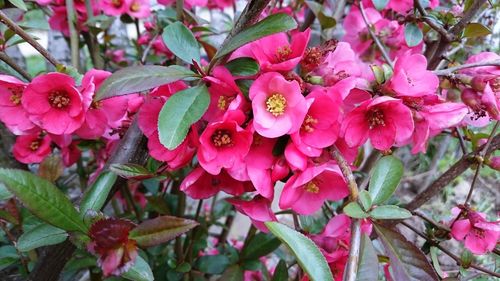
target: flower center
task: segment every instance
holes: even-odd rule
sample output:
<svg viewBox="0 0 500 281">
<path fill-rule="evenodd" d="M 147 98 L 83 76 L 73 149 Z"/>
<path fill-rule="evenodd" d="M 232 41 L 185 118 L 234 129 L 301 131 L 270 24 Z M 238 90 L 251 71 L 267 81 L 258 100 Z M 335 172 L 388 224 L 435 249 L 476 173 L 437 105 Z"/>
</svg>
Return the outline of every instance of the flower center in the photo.
<svg viewBox="0 0 500 281">
<path fill-rule="evenodd" d="M 21 99 L 24 88 L 22 87 L 17 87 L 16 86 L 7 88 L 12 94 L 10 97 L 10 101 L 15 105 L 19 105 L 21 103 Z"/>
<path fill-rule="evenodd" d="M 102 101 L 92 101 L 91 106 L 92 109 L 100 109 L 102 106 Z"/>
<path fill-rule="evenodd" d="M 485 235 L 485 231 L 484 230 L 479 228 L 473 227 L 472 230 L 472 234 L 476 237 L 480 239 L 484 239 Z"/>
<path fill-rule="evenodd" d="M 70 99 L 67 93 L 64 91 L 55 90 L 49 95 L 48 99 L 51 106 L 55 108 L 61 109 L 67 107 L 70 103 Z"/>
<path fill-rule="evenodd" d="M 288 60 L 290 55 L 291 55 L 292 51 L 290 47 L 290 46 L 286 45 L 288 46 L 283 46 L 278 48 L 275 55 L 278 62 L 282 62 Z"/>
<path fill-rule="evenodd" d="M 40 141 L 38 140 L 34 140 L 36 141 L 32 141 L 30 145 L 30 148 L 33 152 L 34 151 L 38 150 L 40 146 Z"/>
<path fill-rule="evenodd" d="M 232 100 L 234 100 L 234 97 L 220 96 L 217 103 L 217 107 L 221 110 L 227 110 L 228 107 Z"/>
<path fill-rule="evenodd" d="M 370 129 L 371 129 L 380 125 L 381 126 L 385 126 L 384 116 L 383 112 L 379 109 L 372 109 L 367 112 L 367 117 L 369 124 Z"/>
<path fill-rule="evenodd" d="M 130 10 L 133 12 L 137 12 L 139 11 L 141 6 L 140 7 L 140 3 L 136 2 L 132 2 L 134 3 L 130 6 Z"/>
<path fill-rule="evenodd" d="M 314 193 L 316 194 L 319 193 L 319 186 L 313 181 L 311 181 L 307 183 L 305 187 L 304 187 L 307 192 Z"/>
<path fill-rule="evenodd" d="M 231 133 L 227 130 L 217 130 L 212 136 L 211 138 L 213 143 L 216 147 L 228 147 L 233 146 L 233 141 L 231 137 Z"/>
<path fill-rule="evenodd" d="M 114 7 L 118 8 L 122 6 L 123 2 L 122 0 L 112 0 L 111 2 Z"/>
<path fill-rule="evenodd" d="M 283 114 L 286 108 L 286 100 L 284 96 L 280 94 L 273 94 L 273 95 L 268 98 L 267 97 L 266 104 L 268 113 L 269 112 L 275 116 L 279 116 Z"/>
<path fill-rule="evenodd" d="M 314 125 L 318 123 L 318 120 L 309 115 L 306 115 L 306 117 L 302 125 L 301 129 L 309 133 L 313 132 L 314 130 Z"/>
</svg>

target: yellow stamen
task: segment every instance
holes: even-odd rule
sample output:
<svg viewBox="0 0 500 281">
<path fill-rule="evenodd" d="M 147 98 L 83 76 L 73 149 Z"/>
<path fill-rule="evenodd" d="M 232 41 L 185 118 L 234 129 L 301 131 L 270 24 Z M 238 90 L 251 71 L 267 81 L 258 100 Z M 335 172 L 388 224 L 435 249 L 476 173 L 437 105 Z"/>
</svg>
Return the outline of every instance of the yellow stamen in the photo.
<svg viewBox="0 0 500 281">
<path fill-rule="evenodd" d="M 266 101 L 267 111 L 277 117 L 278 116 L 282 115 L 285 111 L 287 102 L 284 96 L 280 94 L 273 94 L 273 95 L 269 97 Z"/>
</svg>

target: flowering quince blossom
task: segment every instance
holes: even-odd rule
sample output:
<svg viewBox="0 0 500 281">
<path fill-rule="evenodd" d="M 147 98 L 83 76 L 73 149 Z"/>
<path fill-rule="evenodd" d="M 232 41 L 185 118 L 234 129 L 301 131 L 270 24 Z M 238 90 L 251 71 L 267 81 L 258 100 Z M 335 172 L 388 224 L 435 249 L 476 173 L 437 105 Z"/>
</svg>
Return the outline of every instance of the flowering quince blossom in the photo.
<svg viewBox="0 0 500 281">
<path fill-rule="evenodd" d="M 235 180 L 231 177 L 223 170 L 217 176 L 206 172 L 203 168 L 199 167 L 194 169 L 191 173 L 187 175 L 181 184 L 180 189 L 193 199 L 205 199 L 213 196 L 220 191 L 236 196 L 242 195 L 245 190 L 244 184 L 242 182 Z"/>
<path fill-rule="evenodd" d="M 453 208 L 452 213 L 456 216 L 462 214 L 455 220 L 454 220 L 451 226 L 451 234 L 453 238 L 460 241 L 465 240 L 465 247 L 474 254 L 478 255 L 482 255 L 494 249 L 498 242 L 500 237 L 500 221 L 491 222 L 486 220 L 485 214 L 468 209 L 468 208 L 463 207 L 461 208 Z"/>
<path fill-rule="evenodd" d="M 279 204 L 281 209 L 286 209 L 290 208 L 300 214 L 309 215 L 320 209 L 325 200 L 331 200 L 335 201 L 347 197 L 349 193 L 347 185 L 338 166 L 331 163 L 326 163 L 318 166 L 309 166 L 303 171 L 293 175 L 285 184 L 280 199 Z"/>
<path fill-rule="evenodd" d="M 22 104 L 28 114 L 31 121 L 48 132 L 54 134 L 70 134 L 77 130 L 84 122 L 85 114 L 89 106 L 85 100 L 90 100 L 90 96 L 93 92 L 93 87 L 88 87 L 82 94 L 75 86 L 75 82 L 70 76 L 60 73 L 48 73 L 37 77 L 27 86 L 21 98 Z"/>
<path fill-rule="evenodd" d="M 301 93 L 299 84 L 295 81 L 287 81 L 281 74 L 274 72 L 262 74 L 252 85 L 249 92 L 249 96 L 252 101 L 252 106 L 254 117 L 254 125 L 256 132 L 265 137 L 272 138 L 294 133 L 299 130 L 307 112 L 307 103 Z"/>
<path fill-rule="evenodd" d="M 350 112 L 345 118 L 343 122 L 341 131 L 347 144 L 351 147 L 360 146 L 369 138 L 374 148 L 384 151 L 389 149 L 396 143 L 403 142 L 410 138 L 414 129 L 414 124 L 412 114 L 409 108 L 404 105 L 402 101 L 390 97 L 385 96 L 376 98 L 364 102 L 358 107 Z"/>
<path fill-rule="evenodd" d="M 232 168 L 234 164 L 244 158 L 247 154 L 252 143 L 252 132 L 247 129 L 241 128 L 237 121 L 236 121 L 228 117 L 220 121 L 209 124 L 205 130 L 200 136 L 200 146 L 198 147 L 197 154 L 198 160 L 201 166 L 208 172 L 214 175 L 219 174 L 222 168 Z"/>
<path fill-rule="evenodd" d="M 19 135 L 30 133 L 36 127 L 30 120 L 27 113 L 22 106 L 21 101 L 22 96 L 27 85 L 28 84 L 12 76 L 4 75 L 0 75 L 0 121 L 4 123 L 12 133 Z"/>
<path fill-rule="evenodd" d="M 236 199 L 235 198 L 227 199 L 228 202 L 235 206 L 236 209 L 247 216 L 251 219 L 253 225 L 260 230 L 267 233 L 268 231 L 267 227 L 265 226 L 264 222 L 277 221 L 276 215 L 272 212 L 270 204 L 271 204 L 271 201 L 257 194 L 252 200 L 248 201 Z"/>
<path fill-rule="evenodd" d="M 88 233 L 91 240 L 86 247 L 90 252 L 95 254 L 99 257 L 98 261 L 103 271 L 105 277 L 112 275 L 118 276 L 127 271 L 132 265 L 134 263 L 137 256 L 137 249 L 136 242 L 128 238 L 129 231 L 136 225 L 133 222 L 121 219 L 108 218 L 106 219 L 100 219 L 92 224 Z"/>
<path fill-rule="evenodd" d="M 309 29 L 303 32 L 297 32 L 293 34 L 290 43 L 287 36 L 285 33 L 279 33 L 262 38 L 246 45 L 238 49 L 231 57 L 231 59 L 239 57 L 251 57 L 258 61 L 261 71 L 277 71 L 281 72 L 290 71 L 300 62 L 305 51 L 310 37 L 310 31 Z"/>
<path fill-rule="evenodd" d="M 413 96 L 413 97 L 431 94 L 435 93 L 439 84 L 439 80 L 437 76 L 427 69 L 427 60 L 423 55 L 406 53 L 398 58 L 395 64 L 394 73 L 389 82 L 389 87 L 399 96 Z"/>
<path fill-rule="evenodd" d="M 12 151 L 14 156 L 19 162 L 27 164 L 34 163 L 39 163 L 46 157 L 51 153 L 51 140 L 50 136 L 41 132 L 38 132 L 33 134 L 27 135 L 18 136 L 15 143 Z"/>
</svg>

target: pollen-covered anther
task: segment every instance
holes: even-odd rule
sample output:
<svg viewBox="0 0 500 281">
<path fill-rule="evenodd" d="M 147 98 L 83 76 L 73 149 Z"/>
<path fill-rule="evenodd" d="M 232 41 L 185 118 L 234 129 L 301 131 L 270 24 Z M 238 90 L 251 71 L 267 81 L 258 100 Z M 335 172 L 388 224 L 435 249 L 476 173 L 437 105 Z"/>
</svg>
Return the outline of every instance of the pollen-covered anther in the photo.
<svg viewBox="0 0 500 281">
<path fill-rule="evenodd" d="M 269 97 L 266 101 L 267 111 L 274 115 L 274 116 L 278 116 L 282 115 L 285 111 L 287 103 L 285 98 L 283 95 L 279 94 L 273 94 L 273 95 Z"/>
<path fill-rule="evenodd" d="M 138 12 L 140 10 L 141 6 L 139 2 L 135 1 L 134 1 L 132 5 L 130 6 L 130 10 L 133 12 Z"/>
<path fill-rule="evenodd" d="M 32 142 L 31 141 L 30 148 L 33 152 L 34 151 L 38 150 L 40 146 L 40 141 L 38 140 L 36 140 Z"/>
<path fill-rule="evenodd" d="M 227 97 L 221 96 L 220 96 L 218 100 L 218 101 L 217 105 L 220 110 L 226 110 L 228 106 L 228 102 L 226 98 Z"/>
<path fill-rule="evenodd" d="M 217 130 L 212 136 L 212 140 L 213 144 L 217 147 L 226 147 L 231 146 L 233 145 L 233 141 L 231 137 L 231 133 L 229 131 L 225 130 Z"/>
<path fill-rule="evenodd" d="M 291 50 L 290 46 L 281 46 L 283 47 L 279 47 L 276 51 L 276 58 L 278 62 L 282 62 L 288 60 L 292 52 L 292 48 Z"/>
<path fill-rule="evenodd" d="M 50 105 L 55 108 L 61 109 L 66 107 L 70 104 L 70 100 L 71 101 L 66 92 L 56 90 L 51 93 L 48 98 Z"/>
<path fill-rule="evenodd" d="M 15 105 L 19 105 L 21 102 L 21 94 L 13 93 L 10 97 L 10 101 Z"/>
<path fill-rule="evenodd" d="M 302 125 L 302 130 L 306 131 L 306 132 L 310 133 L 314 131 L 314 124 L 317 124 L 318 122 L 318 120 L 309 115 L 306 115 L 306 117 Z"/>
<path fill-rule="evenodd" d="M 369 111 L 368 112 L 368 120 L 370 129 L 371 129 L 378 126 L 385 126 L 385 124 L 384 115 L 382 111 L 378 109 L 373 109 Z"/>
<path fill-rule="evenodd" d="M 305 188 L 306 191 L 312 193 L 319 193 L 319 188 L 317 184 L 312 181 L 311 181 L 307 183 L 304 188 Z"/>
</svg>

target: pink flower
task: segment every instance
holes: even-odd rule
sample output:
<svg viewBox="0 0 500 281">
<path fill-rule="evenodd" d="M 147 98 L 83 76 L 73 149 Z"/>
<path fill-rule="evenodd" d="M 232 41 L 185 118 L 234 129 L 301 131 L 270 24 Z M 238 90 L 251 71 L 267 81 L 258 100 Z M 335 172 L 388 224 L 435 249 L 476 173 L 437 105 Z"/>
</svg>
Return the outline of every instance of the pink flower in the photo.
<svg viewBox="0 0 500 281">
<path fill-rule="evenodd" d="M 230 203 L 235 206 L 236 210 L 245 215 L 249 217 L 253 225 L 258 229 L 263 232 L 268 232 L 268 230 L 264 223 L 271 221 L 278 221 L 275 215 L 271 209 L 271 201 L 257 194 L 252 200 L 248 201 L 237 199 L 235 198 L 225 199 Z"/>
<path fill-rule="evenodd" d="M 300 214 L 307 215 L 312 214 L 321 208 L 322 204 L 327 200 L 339 200 L 345 198 L 349 193 L 346 183 L 338 166 L 330 163 L 326 163 L 318 166 L 310 165 L 305 170 L 294 175 L 287 181 L 284 187 L 280 198 L 279 205 L 281 209 L 286 209 L 290 208 Z"/>
<path fill-rule="evenodd" d="M 241 128 L 237 122 L 229 118 L 225 118 L 224 120 L 212 123 L 208 125 L 200 137 L 200 145 L 198 148 L 197 155 L 200 165 L 208 172 L 215 175 L 219 174 L 222 168 L 232 168 L 235 163 L 241 161 L 247 154 L 252 143 L 252 133 L 250 130 Z"/>
<path fill-rule="evenodd" d="M 31 121 L 48 132 L 54 134 L 71 134 L 81 126 L 84 121 L 86 111 L 88 107 L 85 103 L 86 100 L 90 100 L 90 96 L 93 91 L 92 87 L 81 93 L 76 88 L 73 78 L 65 74 L 53 72 L 36 77 L 27 87 L 21 99 L 23 106 L 28 113 Z"/>
<path fill-rule="evenodd" d="M 17 135 L 26 134 L 34 130 L 35 126 L 29 119 L 27 113 L 22 106 L 21 101 L 22 96 L 27 84 L 12 76 L 4 75 L 0 75 L 0 121 L 4 123 L 11 132 Z"/>
<path fill-rule="evenodd" d="M 344 20 L 343 26 L 346 32 L 342 39 L 350 44 L 353 50 L 357 53 L 361 54 L 370 48 L 373 42 L 367 30 L 367 26 L 363 19 L 360 11 L 358 7 L 353 5 Z M 368 22 L 372 25 L 382 19 L 382 17 L 376 9 L 372 8 L 366 8 L 365 10 Z"/>
<path fill-rule="evenodd" d="M 257 60 L 262 71 L 278 71 L 282 72 L 291 71 L 301 60 L 308 43 L 310 35 L 310 29 L 303 32 L 297 32 L 293 34 L 290 43 L 286 33 L 279 33 L 268 36 L 248 44 L 235 51 L 231 57 L 231 59 L 239 57 L 251 57 Z"/>
<path fill-rule="evenodd" d="M 305 154 L 309 156 L 314 156 L 316 153 L 307 153 L 311 150 L 325 148 L 335 143 L 340 129 L 340 109 L 338 105 L 342 103 L 341 96 L 331 94 L 330 91 L 326 92 L 326 90 L 317 88 L 305 97 L 308 104 L 308 111 L 299 131 L 290 136 L 298 148 Z"/>
<path fill-rule="evenodd" d="M 68 22 L 67 17 L 67 13 L 66 6 L 52 6 L 53 14 L 48 21 L 50 28 L 61 32 L 64 36 L 69 37 L 70 35 Z M 84 24 L 87 20 L 87 15 L 83 13 L 77 13 L 77 29 L 83 31 L 88 31 L 88 27 Z"/>
<path fill-rule="evenodd" d="M 137 256 L 137 250 L 136 241 L 132 240 L 128 238 L 129 233 L 135 226 L 135 224 L 127 220 L 111 218 L 97 220 L 91 226 L 88 235 L 92 241 L 87 244 L 87 249 L 92 253 L 98 256 L 98 263 L 102 269 L 105 277 L 112 275 L 118 276 L 127 271 L 134 263 Z"/>
<path fill-rule="evenodd" d="M 102 10 L 104 14 L 111 16 L 119 16 L 126 13 L 128 9 L 128 5 L 127 0 L 104 0 L 102 1 L 101 1 L 99 6 Z"/>
<path fill-rule="evenodd" d="M 38 132 L 33 134 L 27 135 L 18 136 L 15 143 L 13 147 L 13 154 L 17 161 L 27 164 L 35 163 L 39 163 L 43 161 L 51 152 L 51 140 L 49 135 Z"/>
<path fill-rule="evenodd" d="M 193 132 L 189 133 L 187 137 L 179 146 L 172 150 L 167 149 L 165 146 L 160 143 L 157 130 L 148 138 L 148 149 L 151 156 L 156 160 L 166 162 L 169 170 L 176 170 L 183 167 L 191 162 L 196 150 L 195 142 L 193 141 L 194 137 Z"/>
<path fill-rule="evenodd" d="M 360 62 L 357 56 L 349 44 L 345 42 L 338 42 L 338 43 L 334 51 L 330 52 L 326 58 L 324 67 L 320 68 L 318 73 L 324 76 L 324 80 L 328 85 L 332 85 L 339 81 L 347 78 L 348 77 L 362 77 L 362 69 L 360 66 Z"/>
<path fill-rule="evenodd" d="M 500 75 L 500 66 L 482 66 L 480 67 L 468 68 L 460 70 L 460 73 L 474 76 L 477 75 Z M 465 64 L 476 63 L 480 62 L 489 61 L 499 60 L 500 56 L 496 53 L 492 52 L 482 52 L 471 56 L 466 60 Z"/>
<path fill-rule="evenodd" d="M 439 84 L 439 79 L 435 74 L 427 70 L 427 62 L 425 56 L 418 54 L 411 55 L 408 53 L 397 58 L 394 69 L 394 73 L 389 82 L 389 87 L 399 96 L 422 96 L 436 93 L 436 90 Z"/>
<path fill-rule="evenodd" d="M 242 94 L 239 88 L 236 84 L 233 75 L 224 67 L 218 66 L 214 68 L 212 76 L 207 76 L 203 78 L 205 81 L 209 82 L 208 90 L 210 94 L 210 103 L 208 108 L 203 117 L 206 120 L 210 122 L 220 120 L 228 109 L 231 103 L 237 99 L 237 96 Z"/>
<path fill-rule="evenodd" d="M 243 183 L 232 178 L 224 171 L 217 175 L 208 174 L 202 167 L 197 167 L 190 172 L 185 178 L 181 184 L 180 189 L 193 199 L 204 199 L 212 197 L 218 192 L 223 191 L 229 194 L 236 196 L 243 194 L 244 190 L 244 185 Z"/>
<path fill-rule="evenodd" d="M 104 135 L 105 131 L 111 128 L 116 128 L 115 124 L 123 118 L 127 112 L 128 102 L 128 96 L 118 96 L 98 101 L 92 100 L 89 108 L 85 116 L 85 120 L 81 127 L 76 132 L 81 138 L 88 139 L 95 139 Z M 89 87 L 95 87 L 95 91 L 91 91 L 93 96 L 97 91 L 104 80 L 112 74 L 109 72 L 100 70 L 92 69 L 85 74 L 82 80 L 82 91 Z"/>
<path fill-rule="evenodd" d="M 249 95 L 252 102 L 252 106 L 254 117 L 254 126 L 256 131 L 261 135 L 265 137 L 272 138 L 294 133 L 299 130 L 307 112 L 307 105 L 304 98 L 301 93 L 299 84 L 295 81 L 286 81 L 283 76 L 275 72 L 270 72 L 262 75 L 254 81 L 249 91 Z"/>
<path fill-rule="evenodd" d="M 150 5 L 150 1 L 148 0 L 125 0 L 127 1 L 128 9 L 127 14 L 135 18 L 139 18 L 140 19 L 149 17 L 151 14 Z M 115 1 L 121 1 L 119 0 L 112 0 Z"/>
<path fill-rule="evenodd" d="M 490 118 L 496 120 L 500 120 L 500 92 L 493 92 L 488 82 L 482 92 L 477 92 L 471 89 L 467 88 L 462 91 L 461 96 L 462 101 L 468 106 L 471 110 L 465 119 L 466 123 L 477 127 L 481 127 L 485 126 L 489 124 Z"/>
<path fill-rule="evenodd" d="M 374 148 L 384 151 L 389 149 L 396 143 L 404 142 L 411 137 L 414 129 L 414 124 L 412 114 L 409 108 L 404 105 L 401 100 L 385 96 L 363 102 L 360 106 L 353 110 L 347 115 L 342 124 L 341 131 L 348 146 L 355 147 L 362 145 L 369 137 Z"/>
<path fill-rule="evenodd" d="M 465 240 L 465 247 L 470 250 L 474 254 L 481 255 L 493 250 L 497 243 L 500 236 L 500 221 L 490 222 L 485 219 L 485 214 L 467 209 L 463 208 L 461 213 L 457 208 L 454 208 L 453 212 L 462 214 L 464 218 L 456 220 L 451 227 L 451 234 L 453 238 L 460 241 Z"/>
</svg>

